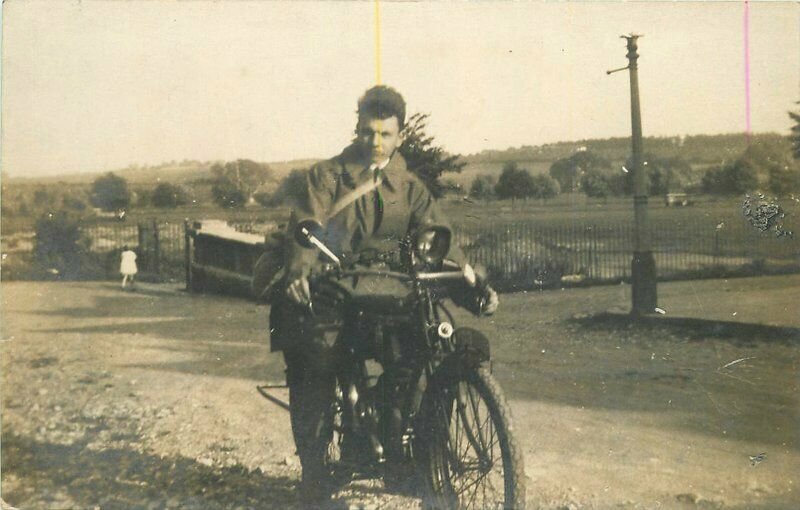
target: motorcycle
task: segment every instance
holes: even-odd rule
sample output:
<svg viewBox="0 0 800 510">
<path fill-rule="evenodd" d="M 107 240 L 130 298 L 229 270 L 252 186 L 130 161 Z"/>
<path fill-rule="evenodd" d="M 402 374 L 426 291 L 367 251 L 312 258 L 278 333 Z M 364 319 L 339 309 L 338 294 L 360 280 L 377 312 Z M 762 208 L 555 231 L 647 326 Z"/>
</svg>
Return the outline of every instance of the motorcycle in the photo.
<svg viewBox="0 0 800 510">
<path fill-rule="evenodd" d="M 336 388 L 320 440 L 326 442 L 325 468 L 341 485 L 355 479 L 383 478 L 387 487 L 421 488 L 424 508 L 454 509 L 459 508 L 497 509 L 523 508 L 525 502 L 524 465 L 521 451 L 514 438 L 511 412 L 499 385 L 491 373 L 490 340 L 478 330 L 455 326 L 453 316 L 443 303 L 446 296 L 470 300 L 472 312 L 478 313 L 483 304 L 478 292 L 467 283 L 462 269 L 445 261 L 452 238 L 448 227 L 429 226 L 402 241 L 395 264 L 365 265 L 334 253 L 322 242 L 322 226 L 311 219 L 300 223 L 294 232 L 296 241 L 306 248 L 318 248 L 330 262 L 310 280 L 312 301 L 307 313 L 317 327 L 329 327 L 340 331 L 335 344 Z M 374 295 L 358 296 L 344 283 L 370 277 L 392 279 L 403 283 L 408 292 L 404 297 Z"/>
</svg>

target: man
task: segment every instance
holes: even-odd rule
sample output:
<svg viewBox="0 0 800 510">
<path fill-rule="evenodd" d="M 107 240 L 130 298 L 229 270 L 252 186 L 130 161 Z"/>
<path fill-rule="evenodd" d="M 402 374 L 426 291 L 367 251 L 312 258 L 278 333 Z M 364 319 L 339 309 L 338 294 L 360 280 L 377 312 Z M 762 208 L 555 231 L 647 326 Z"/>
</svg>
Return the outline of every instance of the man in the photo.
<svg viewBox="0 0 800 510">
<path fill-rule="evenodd" d="M 293 210 L 286 247 L 286 292 L 273 303 L 270 319 L 272 350 L 284 350 L 292 411 L 292 430 L 303 470 L 302 496 L 313 499 L 326 498 L 333 490 L 324 467 L 326 444 L 321 425 L 329 409 L 335 382 L 332 350 L 338 331 L 307 335 L 296 320 L 312 302 L 308 278 L 323 260 L 317 250 L 303 248 L 293 240 L 292 229 L 299 220 L 314 218 L 325 226 L 323 242 L 336 253 L 364 254 L 389 254 L 397 252 L 399 243 L 409 232 L 427 224 L 448 224 L 424 184 L 407 169 L 404 158 L 399 154 L 407 107 L 401 95 L 390 87 L 377 86 L 368 90 L 358 101 L 358 118 L 355 141 L 339 155 L 317 164 L 307 173 L 307 198 Z M 452 246 L 446 258 L 462 267 L 467 281 L 483 292 L 485 304 L 483 313 L 492 314 L 498 306 L 497 294 L 487 285 L 479 270 L 477 276 L 458 247 Z M 364 283 L 361 291 L 377 290 Z"/>
</svg>

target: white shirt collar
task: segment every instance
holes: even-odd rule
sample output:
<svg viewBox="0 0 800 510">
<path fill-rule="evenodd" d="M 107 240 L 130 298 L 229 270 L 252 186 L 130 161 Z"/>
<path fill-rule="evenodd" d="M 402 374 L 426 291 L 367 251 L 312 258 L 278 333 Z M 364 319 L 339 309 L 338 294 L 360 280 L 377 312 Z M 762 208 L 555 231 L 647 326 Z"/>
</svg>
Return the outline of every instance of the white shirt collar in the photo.
<svg viewBox="0 0 800 510">
<path fill-rule="evenodd" d="M 382 170 L 386 168 L 387 167 L 389 163 L 391 158 L 386 159 L 380 163 L 372 163 L 369 167 L 369 168 L 373 173 L 377 171 L 378 170 Z"/>
</svg>

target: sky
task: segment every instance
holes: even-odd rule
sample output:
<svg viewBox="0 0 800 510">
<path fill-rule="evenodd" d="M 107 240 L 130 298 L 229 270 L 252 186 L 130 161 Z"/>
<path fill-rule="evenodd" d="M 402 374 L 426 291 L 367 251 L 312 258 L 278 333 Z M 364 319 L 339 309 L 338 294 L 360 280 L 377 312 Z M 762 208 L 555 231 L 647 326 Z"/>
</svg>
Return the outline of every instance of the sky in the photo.
<svg viewBox="0 0 800 510">
<path fill-rule="evenodd" d="M 639 33 L 639 78 L 644 136 L 774 131 L 788 134 L 791 124 L 787 111 L 800 109 L 800 4 L 795 2 L 549 2 L 398 2 L 92 1 L 5 1 L 2 14 L 2 169 L 11 176 L 36 176 L 107 170 L 179 160 L 226 160 L 245 158 L 263 161 L 332 157 L 352 139 L 357 97 L 379 80 L 398 89 L 406 97 L 409 112 L 430 113 L 428 131 L 449 152 L 468 154 L 485 150 L 595 138 L 630 136 L 630 91 L 627 71 L 608 75 L 605 71 L 627 65 L 624 34 Z"/>
</svg>

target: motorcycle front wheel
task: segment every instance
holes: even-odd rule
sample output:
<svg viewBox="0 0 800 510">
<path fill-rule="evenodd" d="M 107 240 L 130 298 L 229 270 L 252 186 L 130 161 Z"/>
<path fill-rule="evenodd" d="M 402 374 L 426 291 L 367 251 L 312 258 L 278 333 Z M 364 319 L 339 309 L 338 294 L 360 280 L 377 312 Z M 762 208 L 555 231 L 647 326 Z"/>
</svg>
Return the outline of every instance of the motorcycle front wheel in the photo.
<svg viewBox="0 0 800 510">
<path fill-rule="evenodd" d="M 521 453 L 513 437 L 513 427 L 509 407 L 498 384 L 486 368 L 466 370 L 458 377 L 453 377 L 430 388 L 423 405 L 423 433 L 421 465 L 427 488 L 423 503 L 425 509 L 522 509 L 525 503 L 524 466 Z"/>
</svg>

